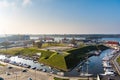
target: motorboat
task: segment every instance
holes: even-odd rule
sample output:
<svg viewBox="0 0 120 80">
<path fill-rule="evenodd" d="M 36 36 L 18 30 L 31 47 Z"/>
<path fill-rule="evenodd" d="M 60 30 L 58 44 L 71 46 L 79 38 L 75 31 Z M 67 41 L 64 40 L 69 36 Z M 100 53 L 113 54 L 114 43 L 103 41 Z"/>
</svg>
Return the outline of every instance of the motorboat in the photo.
<svg viewBox="0 0 120 80">
<path fill-rule="evenodd" d="M 108 61 L 103 61 L 103 67 L 112 67 L 109 63 Z"/>
<path fill-rule="evenodd" d="M 98 74 L 97 76 L 97 80 L 100 80 L 100 78 Z"/>
<path fill-rule="evenodd" d="M 106 56 L 101 60 L 105 61 L 109 61 L 110 58 L 107 56 Z"/>
<path fill-rule="evenodd" d="M 89 76 L 88 77 L 93 75 L 94 74 L 82 73 L 81 72 L 80 76 L 87 76 L 85 77 Z"/>
<path fill-rule="evenodd" d="M 48 71 L 46 69 L 42 69 L 43 73 L 44 72 Z"/>
<path fill-rule="evenodd" d="M 35 67 L 31 67 L 31 69 L 35 70 L 37 68 Z"/>
<path fill-rule="evenodd" d="M 105 74 L 108 75 L 114 75 L 114 72 L 106 71 Z"/>
</svg>

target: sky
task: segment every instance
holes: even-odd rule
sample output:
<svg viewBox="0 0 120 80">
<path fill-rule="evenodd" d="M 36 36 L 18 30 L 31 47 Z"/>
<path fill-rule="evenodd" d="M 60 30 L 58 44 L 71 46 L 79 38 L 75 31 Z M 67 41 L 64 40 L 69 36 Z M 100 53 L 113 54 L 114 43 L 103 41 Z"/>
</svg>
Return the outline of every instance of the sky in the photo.
<svg viewBox="0 0 120 80">
<path fill-rule="evenodd" d="M 120 0 L 0 0 L 0 34 L 120 34 Z"/>
</svg>

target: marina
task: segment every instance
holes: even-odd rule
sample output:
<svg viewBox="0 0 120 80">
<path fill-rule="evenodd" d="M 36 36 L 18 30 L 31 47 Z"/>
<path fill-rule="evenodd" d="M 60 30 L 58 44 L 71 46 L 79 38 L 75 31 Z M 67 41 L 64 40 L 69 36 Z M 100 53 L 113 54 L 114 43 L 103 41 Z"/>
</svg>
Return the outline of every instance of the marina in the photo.
<svg viewBox="0 0 120 80">
<path fill-rule="evenodd" d="M 35 70 L 46 72 L 51 73 L 51 72 L 57 74 L 58 71 L 55 69 L 51 69 L 51 67 L 47 66 L 45 66 L 45 65 L 41 63 L 41 64 L 37 62 L 35 62 L 32 60 L 20 58 L 18 56 L 14 56 L 9 58 L 8 57 L 4 55 L 0 55 L 0 60 L 7 63 L 18 66 L 26 68 L 29 68 Z"/>
</svg>

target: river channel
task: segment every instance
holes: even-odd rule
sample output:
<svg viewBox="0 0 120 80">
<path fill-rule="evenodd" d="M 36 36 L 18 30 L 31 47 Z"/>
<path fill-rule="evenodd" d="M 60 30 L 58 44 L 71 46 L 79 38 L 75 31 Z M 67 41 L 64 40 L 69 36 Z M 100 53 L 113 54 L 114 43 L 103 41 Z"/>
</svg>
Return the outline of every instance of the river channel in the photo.
<svg viewBox="0 0 120 80">
<path fill-rule="evenodd" d="M 81 64 L 81 68 L 79 72 L 78 71 L 77 69 L 79 68 L 81 63 L 71 71 L 70 72 L 66 72 L 65 75 L 68 76 L 72 76 L 70 75 L 74 76 L 78 76 L 82 73 L 86 73 L 93 74 L 95 76 L 98 74 L 103 74 L 104 72 L 102 62 L 102 60 L 105 56 L 115 52 L 115 50 L 111 49 L 106 49 L 108 50 L 104 50 L 104 51 L 100 53 L 101 54 L 97 56 L 93 56 L 89 57 L 87 62 L 83 62 L 85 63 L 82 65 Z"/>
</svg>

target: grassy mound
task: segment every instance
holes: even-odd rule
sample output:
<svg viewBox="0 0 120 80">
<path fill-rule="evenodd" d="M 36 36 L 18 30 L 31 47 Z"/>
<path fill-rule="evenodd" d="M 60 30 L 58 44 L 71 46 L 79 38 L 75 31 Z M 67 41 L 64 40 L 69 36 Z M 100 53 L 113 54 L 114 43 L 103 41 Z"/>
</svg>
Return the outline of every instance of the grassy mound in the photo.
<svg viewBox="0 0 120 80">
<path fill-rule="evenodd" d="M 16 55 L 21 55 L 31 57 L 34 55 L 36 55 L 36 53 L 41 53 L 41 56 L 47 57 L 51 56 L 54 52 L 50 51 L 40 50 L 36 48 L 15 48 L 13 49 L 8 49 L 7 51 L 5 50 L 0 50 L 1 55 L 2 54 L 11 55 L 15 56 Z"/>
<path fill-rule="evenodd" d="M 50 57 L 46 59 L 45 57 L 41 57 L 39 61 L 45 64 L 52 66 L 52 67 L 60 69 L 66 71 L 67 69 L 66 63 L 64 58 L 65 57 L 59 54 L 55 53 L 54 54 L 50 56 Z"/>
</svg>

